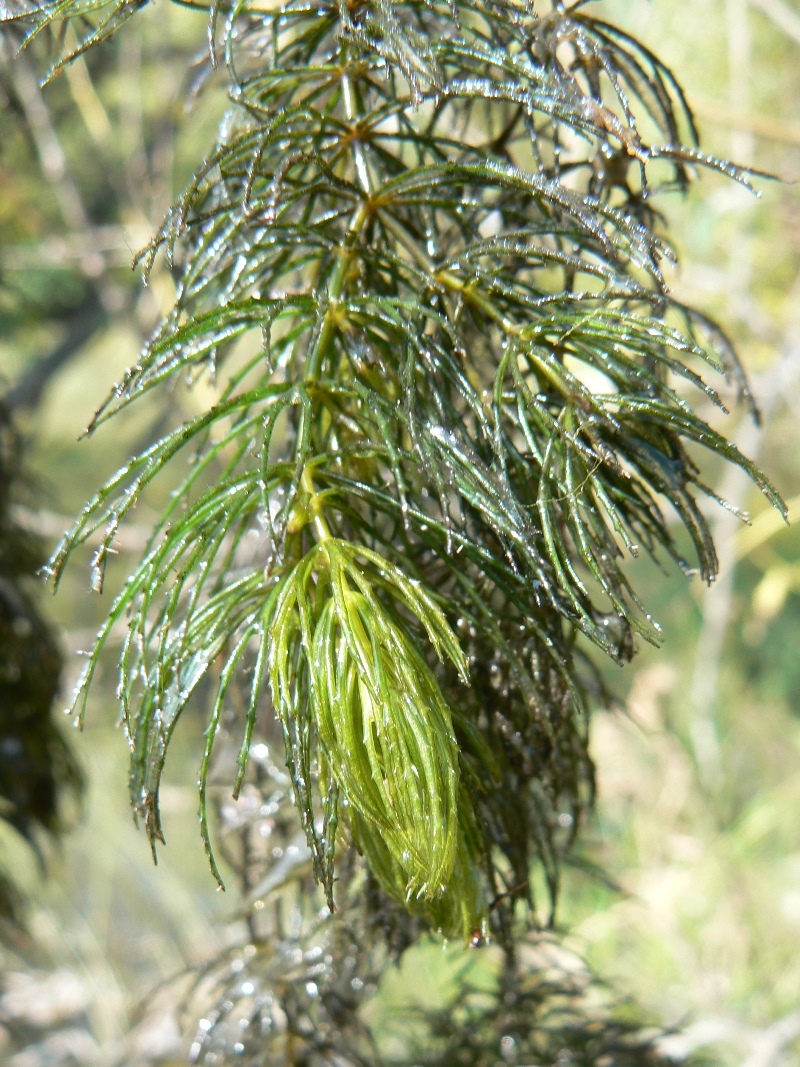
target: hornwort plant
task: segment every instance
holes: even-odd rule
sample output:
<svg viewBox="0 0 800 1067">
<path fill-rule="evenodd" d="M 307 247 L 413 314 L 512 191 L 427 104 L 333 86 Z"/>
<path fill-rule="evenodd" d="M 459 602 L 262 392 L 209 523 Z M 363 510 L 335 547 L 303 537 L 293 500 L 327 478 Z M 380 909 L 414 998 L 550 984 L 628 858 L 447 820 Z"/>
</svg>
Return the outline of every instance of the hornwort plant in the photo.
<svg viewBox="0 0 800 1067">
<path fill-rule="evenodd" d="M 503 948 L 514 1021 L 485 1020 L 484 1038 L 438 1034 L 440 1063 L 495 1063 L 498 1033 L 515 1033 L 515 1056 L 545 1056 L 546 1025 L 533 1026 L 537 993 L 518 979 L 525 932 L 548 920 L 556 901 L 560 864 L 594 799 L 586 730 L 592 696 L 601 690 L 595 649 L 624 664 L 639 638 L 657 644 L 660 634 L 626 577 L 625 558 L 641 553 L 673 559 L 711 582 L 718 566 L 703 503 L 702 449 L 742 467 L 776 508 L 784 507 L 766 478 L 691 406 L 692 397 L 725 409 L 703 373 L 723 374 L 751 401 L 735 352 L 717 325 L 668 293 L 661 265 L 673 257 L 652 200 L 709 167 L 748 185 L 745 171 L 700 153 L 691 111 L 674 76 L 649 50 L 587 5 L 510 0 L 241 0 L 203 5 L 209 13 L 209 64 L 227 70 L 231 104 L 214 147 L 142 256 L 145 278 L 162 252 L 180 273 L 175 308 L 91 422 L 90 431 L 152 393 L 202 378 L 216 387 L 215 402 L 135 456 L 91 500 L 50 561 L 56 582 L 75 548 L 93 538 L 92 585 L 99 590 L 116 533 L 148 486 L 165 473 L 177 484 L 153 529 L 150 547 L 115 599 L 74 697 L 79 717 L 105 644 L 124 626 L 118 693 L 131 754 L 131 800 L 154 845 L 162 836 L 157 795 L 169 743 L 182 712 L 214 687 L 199 778 L 201 832 L 217 879 L 207 807 L 213 765 L 238 795 L 253 775 L 272 799 L 270 833 L 303 836 L 291 871 L 264 864 L 261 897 L 290 892 L 305 938 L 329 937 L 328 996 L 316 1004 L 333 1022 L 303 1026 L 298 990 L 311 980 L 271 974 L 273 1009 L 260 1005 L 260 1055 L 278 1032 L 314 1046 L 322 1062 L 376 1062 L 340 1048 L 349 1001 L 336 985 L 356 965 L 355 928 L 379 957 L 430 931 Z M 17 0 L 26 42 L 68 18 L 84 36 L 51 72 L 111 34 L 141 5 L 123 0 Z M 650 1046 L 570 1040 L 569 1006 L 552 1031 L 578 1062 L 649 1062 Z M 216 744 L 237 735 L 238 759 L 214 762 Z M 290 935 L 275 911 L 269 960 Z M 212 1055 L 213 1026 L 198 1041 L 196 1055 Z M 321 887 L 331 918 L 321 919 L 311 879 Z"/>
</svg>

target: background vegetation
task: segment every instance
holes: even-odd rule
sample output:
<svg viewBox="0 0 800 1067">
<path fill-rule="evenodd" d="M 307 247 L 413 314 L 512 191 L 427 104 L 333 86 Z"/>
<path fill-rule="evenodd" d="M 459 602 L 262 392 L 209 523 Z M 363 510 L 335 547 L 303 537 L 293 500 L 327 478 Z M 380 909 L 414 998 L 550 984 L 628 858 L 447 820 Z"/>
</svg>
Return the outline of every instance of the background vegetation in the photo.
<svg viewBox="0 0 800 1067">
<path fill-rule="evenodd" d="M 602 869 L 604 879 L 570 872 L 559 917 L 571 946 L 623 992 L 631 993 L 661 1022 L 686 1028 L 672 1039 L 676 1051 L 703 1048 L 725 1063 L 762 1067 L 797 1062 L 800 1055 L 800 659 L 800 536 L 781 525 L 741 475 L 731 474 L 721 495 L 752 510 L 754 525 L 744 529 L 723 510 L 713 513 L 724 570 L 712 591 L 639 562 L 649 608 L 665 628 L 665 649 L 644 649 L 627 671 L 608 676 L 625 709 L 594 717 L 593 747 L 599 773 L 599 808 L 581 847 L 581 859 Z M 157 6 L 39 95 L 33 57 L 12 66 L 3 54 L 0 178 L 0 369 L 28 443 L 29 498 L 17 515 L 54 542 L 88 493 L 158 426 L 165 412 L 146 406 L 83 445 L 76 437 L 173 298 L 173 278 L 162 263 L 145 290 L 129 269 L 131 254 L 146 242 L 214 132 L 225 105 L 223 91 L 206 93 L 188 116 L 181 114 L 187 58 L 203 47 L 204 15 Z M 47 1063 L 165 1063 L 181 1054 L 172 994 L 147 998 L 156 985 L 237 938 L 237 899 L 216 894 L 196 835 L 196 756 L 189 730 L 175 738 L 163 800 L 166 841 L 157 870 L 150 867 L 147 841 L 131 826 L 125 782 L 126 749 L 115 725 L 113 663 L 104 689 L 95 691 L 85 734 L 74 740 L 89 783 L 82 813 L 42 880 L 35 855 L 9 835 L 0 848 L 31 894 L 30 941 L 3 951 L 0 1054 L 16 1067 Z M 687 199 L 664 201 L 682 260 L 672 282 L 678 293 L 716 315 L 737 340 L 765 418 L 760 433 L 737 411 L 725 431 L 766 469 L 790 503 L 800 492 L 800 205 L 796 185 L 761 183 L 762 198 L 708 174 Z M 789 0 L 604 0 L 602 9 L 654 46 L 678 73 L 694 103 L 708 150 L 795 180 L 800 172 L 800 9 Z M 47 608 L 62 629 L 68 694 L 104 607 L 86 593 L 86 569 L 77 566 Z M 442 992 L 438 977 L 460 962 L 437 947 L 386 976 L 382 1011 Z M 139 550 L 136 528 L 121 549 Z"/>
</svg>

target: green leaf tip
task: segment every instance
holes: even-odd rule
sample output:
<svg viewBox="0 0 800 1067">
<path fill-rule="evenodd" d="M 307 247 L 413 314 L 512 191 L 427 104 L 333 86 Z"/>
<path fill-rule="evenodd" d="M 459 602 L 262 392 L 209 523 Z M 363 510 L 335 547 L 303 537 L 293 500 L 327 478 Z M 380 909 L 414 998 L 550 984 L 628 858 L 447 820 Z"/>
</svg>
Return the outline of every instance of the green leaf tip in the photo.
<svg viewBox="0 0 800 1067">
<path fill-rule="evenodd" d="M 270 679 L 273 702 L 290 740 L 288 758 L 296 795 L 320 878 L 327 880 L 325 853 L 334 848 L 334 841 L 322 842 L 317 833 L 306 780 L 313 737 L 318 742 L 322 777 L 336 782 L 346 818 L 348 810 L 384 844 L 405 900 L 434 899 L 444 894 L 452 878 L 457 853 L 459 756 L 450 707 L 411 627 L 421 628 L 440 657 L 446 657 L 465 681 L 468 668 L 456 636 L 430 592 L 373 551 L 339 539 L 328 538 L 314 546 L 281 580 L 265 626 L 270 635 Z"/>
<path fill-rule="evenodd" d="M 371 871 L 388 896 L 424 919 L 428 926 L 448 938 L 460 938 L 466 941 L 482 941 L 487 937 L 489 926 L 489 913 L 481 877 L 484 859 L 484 851 L 469 792 L 462 783 L 459 790 L 458 826 L 452 869 L 447 882 L 435 896 L 409 896 L 406 867 L 399 863 L 386 840 L 376 826 L 355 812 L 350 816 L 354 843 L 367 860 Z"/>
</svg>

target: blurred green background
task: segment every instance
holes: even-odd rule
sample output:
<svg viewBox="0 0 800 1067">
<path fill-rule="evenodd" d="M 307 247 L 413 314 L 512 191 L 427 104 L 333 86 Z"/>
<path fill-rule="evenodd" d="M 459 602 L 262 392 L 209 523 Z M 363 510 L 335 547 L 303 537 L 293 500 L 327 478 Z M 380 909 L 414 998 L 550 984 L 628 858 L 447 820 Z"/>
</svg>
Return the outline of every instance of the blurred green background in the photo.
<svg viewBox="0 0 800 1067">
<path fill-rule="evenodd" d="M 565 883 L 558 923 L 569 945 L 620 992 L 632 995 L 656 1021 L 683 1029 L 671 1039 L 674 1052 L 702 1050 L 723 1064 L 776 1067 L 800 1062 L 800 534 L 771 514 L 741 474 L 712 470 L 707 474 L 727 500 L 752 514 L 749 528 L 721 507 L 712 511 L 723 573 L 712 589 L 640 560 L 630 572 L 665 633 L 663 650 L 643 649 L 630 668 L 608 675 L 621 707 L 597 712 L 592 730 L 600 800 Z M 4 45 L 0 121 L 0 384 L 9 394 L 28 446 L 26 492 L 18 517 L 53 544 L 86 497 L 170 416 L 151 401 L 81 443 L 80 432 L 171 302 L 175 280 L 161 261 L 147 289 L 129 266 L 212 141 L 226 105 L 223 80 L 214 75 L 191 106 L 185 106 L 205 40 L 205 15 L 161 3 L 145 10 L 108 44 L 81 59 L 41 95 L 35 79 L 48 57 L 34 48 L 13 64 Z M 179 730 L 169 761 L 163 807 L 167 844 L 153 869 L 146 839 L 133 828 L 127 803 L 126 744 L 117 726 L 113 663 L 108 663 L 82 735 L 72 737 L 89 782 L 84 804 L 61 847 L 50 847 L 44 881 L 36 857 L 8 833 L 0 841 L 0 855 L 31 895 L 31 938 L 0 953 L 0 1061 L 24 1067 L 47 1063 L 166 1063 L 182 1049 L 173 1020 L 149 994 L 159 984 L 238 937 L 237 900 L 215 892 L 197 833 L 195 780 L 203 724 Z M 796 0 L 606 0 L 591 7 L 647 42 L 676 72 L 693 102 L 706 149 L 785 179 L 757 179 L 758 197 L 716 175 L 704 175 L 686 201 L 671 195 L 659 203 L 681 257 L 669 281 L 678 294 L 715 316 L 736 341 L 764 417 L 760 430 L 736 406 L 721 428 L 768 472 L 796 513 L 800 514 L 800 123 L 800 3 Z M 42 597 L 63 638 L 65 702 L 110 597 L 89 594 L 88 567 L 72 566 L 55 598 Z M 387 981 L 387 998 L 430 997 L 437 973 L 453 963 L 436 948 Z M 15 1011 L 31 1015 L 29 1052 L 14 1052 L 1 1020 Z M 149 518 L 142 507 L 121 540 L 121 555 L 141 549 Z M 45 1046 L 53 1033 L 61 1035 L 50 1060 Z M 183 402 L 203 406 L 201 388 Z"/>
</svg>

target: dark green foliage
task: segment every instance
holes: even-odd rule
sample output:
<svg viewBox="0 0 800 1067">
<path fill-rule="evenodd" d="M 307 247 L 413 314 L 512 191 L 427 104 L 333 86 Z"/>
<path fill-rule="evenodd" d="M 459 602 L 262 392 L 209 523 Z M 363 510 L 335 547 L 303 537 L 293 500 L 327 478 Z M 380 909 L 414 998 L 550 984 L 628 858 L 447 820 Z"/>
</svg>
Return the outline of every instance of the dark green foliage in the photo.
<svg viewBox="0 0 800 1067">
<path fill-rule="evenodd" d="M 66 790 L 79 791 L 81 779 L 75 760 L 54 720 L 54 702 L 59 686 L 61 659 L 53 633 L 37 609 L 24 585 L 45 561 L 38 543 L 13 520 L 12 507 L 19 470 L 19 446 L 4 409 L 0 404 L 0 816 L 33 844 L 37 828 L 54 833 L 60 829 L 60 803 Z M 0 885 L 0 913 L 19 914 L 19 900 L 4 881 Z"/>
<path fill-rule="evenodd" d="M 518 900 L 535 906 L 530 869 L 537 859 L 554 901 L 560 859 L 592 798 L 592 770 L 586 747 L 591 646 L 624 663 L 640 637 L 656 643 L 660 634 L 625 577 L 625 554 L 660 553 L 712 580 L 717 562 L 704 510 L 700 448 L 742 466 L 778 508 L 781 501 L 757 469 L 691 408 L 690 399 L 722 403 L 700 373 L 710 368 L 742 381 L 732 348 L 706 318 L 670 299 L 659 266 L 670 254 L 650 198 L 663 189 L 684 189 L 698 165 L 747 181 L 742 171 L 699 153 L 689 107 L 670 72 L 638 42 L 584 10 L 503 0 L 287 3 L 268 11 L 246 2 L 210 8 L 211 53 L 228 67 L 232 105 L 218 142 L 145 254 L 146 271 L 161 248 L 182 267 L 175 310 L 91 424 L 96 427 L 152 391 L 205 375 L 219 383 L 216 403 L 136 456 L 92 499 L 51 562 L 56 580 L 74 547 L 99 534 L 92 581 L 98 590 L 117 529 L 149 485 L 167 469 L 178 486 L 154 529 L 150 550 L 117 596 L 75 699 L 81 715 L 99 654 L 113 628 L 127 620 L 119 688 L 132 755 L 131 800 L 154 840 L 160 837 L 158 790 L 170 737 L 184 708 L 209 672 L 219 681 L 201 774 L 201 818 L 207 844 L 206 777 L 220 717 L 244 686 L 239 787 L 254 726 L 276 712 L 283 724 L 294 791 L 318 877 L 333 901 L 334 845 L 354 843 L 387 894 L 451 935 L 510 934 Z M 70 14 L 91 17 L 85 46 L 113 31 L 135 5 L 63 1 L 28 11 L 32 31 Z"/>
</svg>

